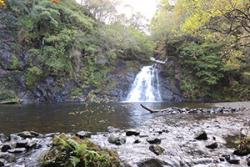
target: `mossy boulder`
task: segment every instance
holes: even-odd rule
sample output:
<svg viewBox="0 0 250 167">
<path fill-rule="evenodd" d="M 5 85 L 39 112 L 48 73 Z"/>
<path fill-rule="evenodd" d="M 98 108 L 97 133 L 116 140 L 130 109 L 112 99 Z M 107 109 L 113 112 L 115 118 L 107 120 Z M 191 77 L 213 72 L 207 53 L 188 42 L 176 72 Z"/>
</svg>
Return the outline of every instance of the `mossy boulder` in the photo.
<svg viewBox="0 0 250 167">
<path fill-rule="evenodd" d="M 43 166 L 46 167 L 59 167 L 64 166 L 71 167 L 121 167 L 120 162 L 118 156 L 116 152 L 101 148 L 90 141 L 86 139 L 82 140 L 75 136 L 72 137 L 63 134 L 59 136 L 55 136 L 53 140 L 53 145 L 49 152 L 44 156 L 43 161 Z"/>
</svg>

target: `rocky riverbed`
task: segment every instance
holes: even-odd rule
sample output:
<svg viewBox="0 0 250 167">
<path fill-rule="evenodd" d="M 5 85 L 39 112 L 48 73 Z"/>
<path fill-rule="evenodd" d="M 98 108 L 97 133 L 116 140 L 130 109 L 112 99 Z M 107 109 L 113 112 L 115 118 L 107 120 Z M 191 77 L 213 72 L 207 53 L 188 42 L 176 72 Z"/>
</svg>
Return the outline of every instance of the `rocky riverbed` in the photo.
<svg viewBox="0 0 250 167">
<path fill-rule="evenodd" d="M 236 148 L 230 147 L 227 143 L 228 136 L 236 136 L 242 133 L 247 135 L 250 110 L 248 109 L 224 108 L 205 109 L 170 108 L 165 112 L 153 113 L 157 115 L 152 119 L 148 120 L 141 126 L 135 129 L 129 129 L 123 130 L 112 127 L 108 127 L 107 132 L 97 133 L 93 133 L 82 131 L 75 134 L 66 134 L 69 135 L 75 135 L 81 138 L 88 138 L 95 143 L 103 147 L 117 151 L 121 160 L 125 166 L 130 167 L 188 167 L 219 166 L 223 167 L 238 166 L 250 166 L 250 154 L 247 153 L 243 156 L 234 155 Z M 45 134 L 45 135 L 30 131 L 26 131 L 6 136 L 3 134 L 0 135 L 0 166 L 12 166 L 17 167 L 26 166 L 30 167 L 37 166 L 41 166 L 40 161 L 43 156 L 51 147 L 52 139 L 58 133 Z M 179 118 L 178 121 L 169 119 L 169 113 Z"/>
</svg>

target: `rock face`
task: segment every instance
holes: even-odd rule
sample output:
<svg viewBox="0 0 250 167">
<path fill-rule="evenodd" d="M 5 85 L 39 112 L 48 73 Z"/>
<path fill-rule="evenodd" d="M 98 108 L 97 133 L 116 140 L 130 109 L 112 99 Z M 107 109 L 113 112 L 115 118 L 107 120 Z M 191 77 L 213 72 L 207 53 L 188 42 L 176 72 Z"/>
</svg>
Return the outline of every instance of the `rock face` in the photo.
<svg viewBox="0 0 250 167">
<path fill-rule="evenodd" d="M 19 39 L 17 35 L 19 32 L 17 22 L 17 17 L 11 13 L 0 8 L 0 79 L 1 77 L 0 86 L 0 93 L 1 97 L 5 97 L 1 94 L 8 95 L 8 100 L 15 100 L 15 102 L 28 103 L 60 102 L 65 102 L 93 100 L 89 96 L 94 89 L 92 85 L 86 85 L 90 88 L 79 91 L 79 95 L 72 96 L 72 92 L 79 87 L 79 86 L 83 81 L 79 79 L 74 79 L 66 78 L 62 79 L 54 74 L 44 76 L 36 83 L 34 87 L 28 89 L 26 82 L 25 73 L 30 65 L 29 60 L 30 55 L 28 51 L 28 47 L 15 39 Z M 134 80 L 136 75 L 140 70 L 143 64 L 147 65 L 152 62 L 146 62 L 135 58 L 130 60 L 120 56 L 115 61 L 110 64 L 109 60 L 104 55 L 100 54 L 96 60 L 95 65 L 99 65 L 106 66 L 109 70 L 105 77 L 109 80 L 110 83 L 101 88 L 99 93 L 94 95 L 96 99 L 105 100 L 112 100 L 119 101 L 125 99 Z M 180 98 L 174 92 L 177 90 L 174 84 L 169 84 L 171 79 L 160 76 L 161 84 L 160 82 L 162 92 L 163 100 L 170 101 L 180 101 Z M 71 54 L 79 57 L 83 56 L 80 50 L 72 50 Z M 79 69 L 84 64 L 81 63 L 75 68 Z"/>
</svg>

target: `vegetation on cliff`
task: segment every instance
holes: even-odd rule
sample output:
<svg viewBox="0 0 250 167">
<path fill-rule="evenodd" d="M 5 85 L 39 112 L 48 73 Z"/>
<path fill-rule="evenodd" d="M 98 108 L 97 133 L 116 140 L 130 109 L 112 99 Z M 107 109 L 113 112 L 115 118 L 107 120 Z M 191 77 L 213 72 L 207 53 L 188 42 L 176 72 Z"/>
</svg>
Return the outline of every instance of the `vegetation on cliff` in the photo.
<svg viewBox="0 0 250 167">
<path fill-rule="evenodd" d="M 249 81 L 250 63 L 249 59 L 250 51 L 249 45 L 250 35 L 250 4 L 248 0 L 216 0 L 212 1 L 200 0 L 188 1 L 190 0 L 179 0 L 170 5 L 168 0 L 162 0 L 159 8 L 151 24 L 154 38 L 158 44 L 156 50 L 162 59 L 169 58 L 169 61 L 173 61 L 172 71 L 175 79 L 179 81 L 183 95 L 190 99 L 205 98 L 222 100 L 244 100 L 249 99 L 250 92 Z"/>
<path fill-rule="evenodd" d="M 5 70 L 19 71 L 25 82 L 25 89 L 32 91 L 36 88 L 39 83 L 49 76 L 55 78 L 57 84 L 63 88 L 65 81 L 73 80 L 77 86 L 71 90 L 75 93 L 78 88 L 80 96 L 84 91 L 86 96 L 92 90 L 103 90 L 105 85 L 115 85 L 107 77 L 108 73 L 114 69 L 115 61 L 119 59 L 128 60 L 143 60 L 152 55 L 153 51 L 153 42 L 137 27 L 131 22 L 122 20 L 115 9 L 113 1 L 106 1 L 105 5 L 100 1 L 85 0 L 85 5 L 79 5 L 73 0 L 62 0 L 58 1 L 44 0 L 6 0 L 2 5 L 1 14 L 5 14 L 6 18 L 1 18 L 1 22 L 7 27 L 14 27 L 10 31 L 11 36 L 18 40 L 8 45 L 12 48 L 12 53 L 9 64 L 4 61 L 0 62 L 0 67 Z M 4 58 L 4 53 L 1 58 Z"/>
</svg>

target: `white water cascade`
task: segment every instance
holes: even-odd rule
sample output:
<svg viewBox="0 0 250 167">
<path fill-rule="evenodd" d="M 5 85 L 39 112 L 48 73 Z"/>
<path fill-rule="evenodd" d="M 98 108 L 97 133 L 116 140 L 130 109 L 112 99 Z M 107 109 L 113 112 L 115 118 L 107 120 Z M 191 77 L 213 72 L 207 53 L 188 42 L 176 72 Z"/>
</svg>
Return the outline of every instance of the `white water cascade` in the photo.
<svg viewBox="0 0 250 167">
<path fill-rule="evenodd" d="M 159 83 L 158 70 L 155 65 L 150 65 L 152 66 L 144 66 L 141 70 L 137 75 L 133 83 L 130 91 L 126 99 L 126 102 L 161 102 L 162 100 L 159 88 Z"/>
</svg>

